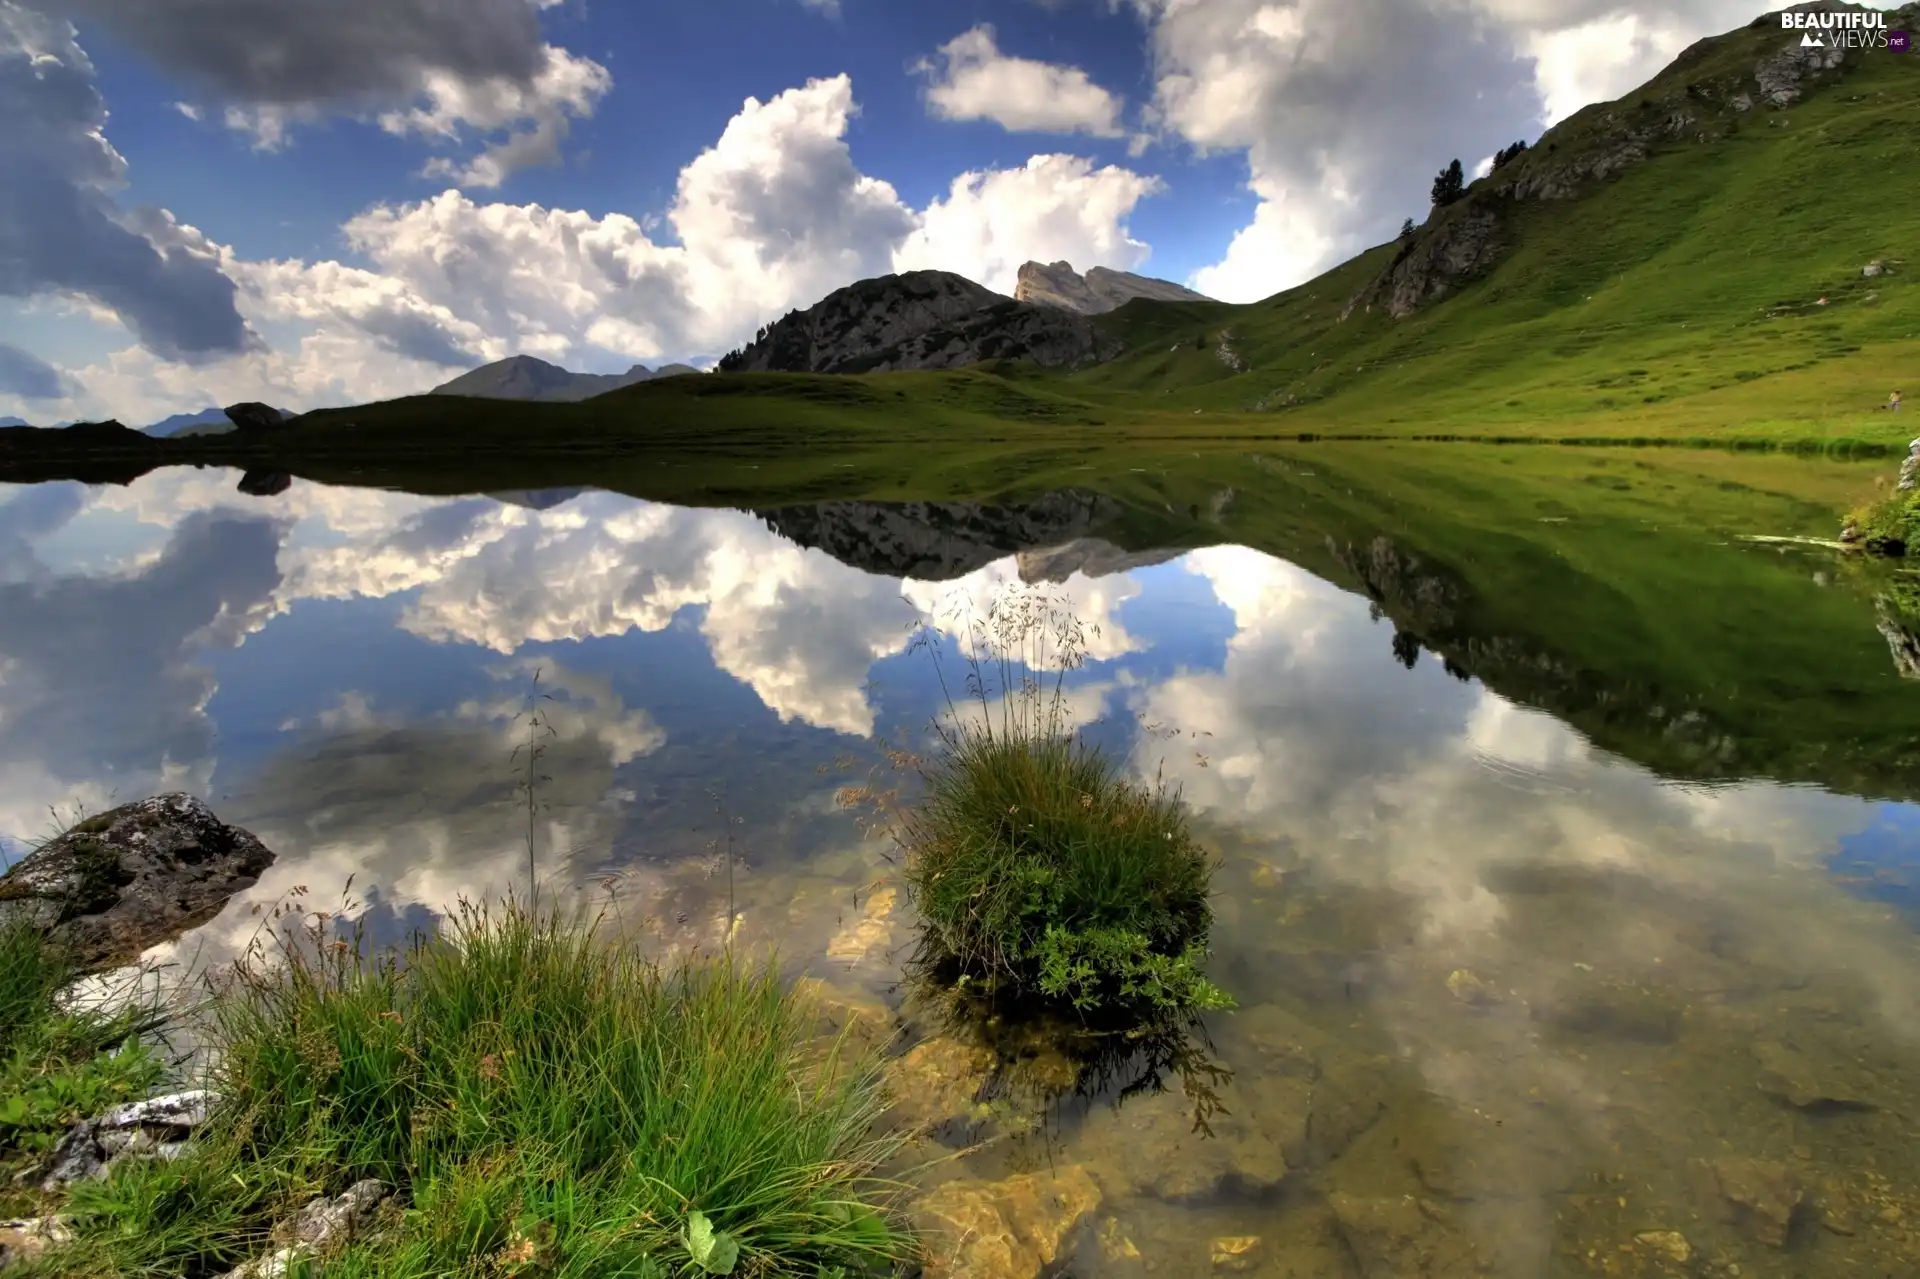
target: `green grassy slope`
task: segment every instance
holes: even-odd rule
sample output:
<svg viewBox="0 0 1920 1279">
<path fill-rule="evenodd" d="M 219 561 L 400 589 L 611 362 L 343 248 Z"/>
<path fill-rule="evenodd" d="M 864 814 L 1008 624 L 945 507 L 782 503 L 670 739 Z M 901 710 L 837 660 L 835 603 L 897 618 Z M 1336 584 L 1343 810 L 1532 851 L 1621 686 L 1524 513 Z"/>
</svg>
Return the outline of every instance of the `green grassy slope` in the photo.
<svg viewBox="0 0 1920 1279">
<path fill-rule="evenodd" d="M 1245 307 L 1129 305 L 1112 320 L 1137 348 L 1122 360 L 1073 375 L 1072 385 L 1098 401 L 1160 400 L 1165 405 L 1274 418 L 1294 429 L 1349 433 L 1702 434 L 1890 438 L 1901 425 L 1875 409 L 1895 386 L 1920 383 L 1920 56 L 1856 50 L 1840 74 L 1808 82 L 1804 99 L 1786 109 L 1731 107 L 1736 92 L 1753 93 L 1752 68 L 1795 40 L 1774 25 L 1707 40 L 1620 102 L 1587 107 L 1432 220 L 1423 236 L 1482 209 L 1498 216 L 1506 250 L 1489 273 L 1412 315 L 1393 320 L 1380 305 L 1340 318 L 1343 307 L 1394 259 L 1398 245 L 1382 246 L 1282 295 Z M 1574 199 L 1505 199 L 1494 189 L 1610 149 L 1633 130 L 1659 132 L 1645 161 L 1583 187 Z M 1215 352 L 1222 335 L 1247 368 L 1236 373 Z M 1920 26 L 1920 8 L 1907 6 L 1889 24 Z M 1692 120 L 1678 137 L 1661 127 L 1679 112 Z M 1888 273 L 1865 279 L 1861 267 L 1880 259 Z"/>
</svg>

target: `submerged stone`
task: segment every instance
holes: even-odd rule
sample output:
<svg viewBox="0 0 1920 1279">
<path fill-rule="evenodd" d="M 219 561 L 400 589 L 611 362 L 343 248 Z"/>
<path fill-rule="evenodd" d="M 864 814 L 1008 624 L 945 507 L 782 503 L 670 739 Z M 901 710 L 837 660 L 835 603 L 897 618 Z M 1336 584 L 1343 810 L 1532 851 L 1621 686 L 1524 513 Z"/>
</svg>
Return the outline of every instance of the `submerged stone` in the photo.
<svg viewBox="0 0 1920 1279">
<path fill-rule="evenodd" d="M 76 964 L 90 971 L 131 963 L 144 950 L 213 918 L 235 893 L 253 885 L 276 857 L 252 833 L 220 821 L 201 800 L 180 792 L 134 802 L 82 821 L 27 856 L 0 877 L 0 908 L 23 909 L 51 936 L 71 947 Z"/>
<path fill-rule="evenodd" d="M 1752 1234 L 1755 1238 L 1775 1248 L 1785 1247 L 1796 1213 L 1804 1199 L 1804 1191 L 1794 1173 L 1777 1161 L 1724 1155 L 1709 1162 L 1694 1161 L 1695 1177 L 1704 1183 L 1710 1180 L 1723 1218 Z"/>
<path fill-rule="evenodd" d="M 1758 1087 L 1763 1092 L 1802 1110 L 1871 1110 L 1879 1108 L 1869 1083 L 1844 1062 L 1818 1062 L 1800 1049 L 1778 1041 L 1761 1041 L 1753 1049 L 1759 1068 Z"/>
<path fill-rule="evenodd" d="M 996 1063 L 991 1050 L 946 1035 L 929 1039 L 887 1064 L 886 1073 L 894 1119 L 915 1127 L 932 1128 L 969 1116 Z"/>
<path fill-rule="evenodd" d="M 1449 1210 L 1432 1200 L 1410 1196 L 1364 1197 L 1339 1193 L 1328 1196 L 1340 1233 L 1364 1279 L 1467 1279 L 1492 1273 L 1487 1258 Z"/>
<path fill-rule="evenodd" d="M 1684 1264 L 1692 1258 L 1692 1246 L 1682 1233 L 1673 1230 L 1642 1231 L 1635 1236 L 1636 1241 L 1663 1257 L 1674 1262 Z"/>
<path fill-rule="evenodd" d="M 1211 1264 L 1214 1270 L 1224 1273 L 1242 1273 L 1254 1270 L 1261 1264 L 1264 1256 L 1264 1240 L 1259 1236 L 1231 1236 L 1212 1239 L 1209 1252 Z"/>
<path fill-rule="evenodd" d="M 1070 1234 L 1101 1202 L 1100 1189 L 1084 1166 L 1071 1165 L 1052 1172 L 1025 1174 L 1002 1181 L 963 1180 L 945 1183 L 922 1197 L 911 1209 L 912 1224 L 921 1237 L 926 1256 L 925 1279 L 1036 1279 L 1057 1261 Z"/>
<path fill-rule="evenodd" d="M 1206 1199 L 1228 1187 L 1256 1196 L 1276 1188 L 1290 1172 L 1289 1149 L 1304 1163 L 1312 1085 L 1300 1079 L 1265 1080 L 1260 1093 L 1237 1089 L 1226 1101 L 1226 1111 L 1207 1116 L 1203 1127 L 1197 1120 L 1194 1104 L 1180 1092 L 1170 1091 L 1133 1098 L 1089 1116 L 1074 1151 L 1093 1169 L 1110 1194 L 1120 1195 L 1145 1194 L 1175 1203 Z"/>
</svg>

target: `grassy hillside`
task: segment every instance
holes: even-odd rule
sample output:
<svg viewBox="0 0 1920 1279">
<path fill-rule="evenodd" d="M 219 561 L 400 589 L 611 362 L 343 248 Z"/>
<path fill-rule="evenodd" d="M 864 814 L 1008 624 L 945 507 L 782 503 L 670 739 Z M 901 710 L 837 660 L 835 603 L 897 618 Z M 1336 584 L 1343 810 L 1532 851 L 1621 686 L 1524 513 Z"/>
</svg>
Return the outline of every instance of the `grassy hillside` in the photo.
<svg viewBox="0 0 1920 1279">
<path fill-rule="evenodd" d="M 1839 70 L 1807 80 L 1798 103 L 1738 110 L 1735 97 L 1758 98 L 1753 68 L 1796 40 L 1771 24 L 1704 41 L 1638 91 L 1572 116 L 1421 229 L 1421 238 L 1442 236 L 1476 214 L 1496 218 L 1502 247 L 1491 270 L 1410 315 L 1392 319 L 1382 305 L 1341 313 L 1400 253 L 1400 245 L 1381 246 L 1304 285 L 1250 307 L 1130 305 L 1113 316 L 1136 347 L 1125 359 L 1075 375 L 1074 387 L 1101 402 L 1160 401 L 1173 406 L 1258 415 L 1298 430 L 1381 433 L 1718 434 L 1783 437 L 1892 436 L 1901 425 L 1875 409 L 1895 386 L 1920 384 L 1920 56 L 1855 50 Z M 1618 175 L 1578 184 L 1571 199 L 1523 198 L 1555 173 L 1613 154 L 1637 137 L 1647 156 Z M 1907 6 L 1888 25 L 1920 26 L 1920 7 Z M 1246 370 L 1236 372 L 1219 354 L 1222 338 Z M 1877 260 L 1884 273 L 1867 279 L 1862 268 Z"/>
</svg>

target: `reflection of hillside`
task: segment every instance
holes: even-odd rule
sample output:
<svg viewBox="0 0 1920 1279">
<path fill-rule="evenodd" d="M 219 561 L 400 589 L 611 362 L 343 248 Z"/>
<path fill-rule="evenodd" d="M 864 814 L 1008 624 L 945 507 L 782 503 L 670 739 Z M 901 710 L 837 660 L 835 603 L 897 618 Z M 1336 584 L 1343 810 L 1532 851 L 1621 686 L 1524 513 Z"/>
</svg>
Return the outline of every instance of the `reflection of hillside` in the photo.
<svg viewBox="0 0 1920 1279">
<path fill-rule="evenodd" d="M 1395 648 L 1409 665 L 1420 647 L 1434 653 L 1455 673 L 1476 678 L 1511 700 L 1549 711 L 1582 731 L 1599 745 L 1672 777 L 1706 780 L 1764 777 L 1787 782 L 1812 782 L 1840 791 L 1907 799 L 1920 795 L 1920 732 L 1915 729 L 1913 698 L 1890 695 L 1879 717 L 1871 712 L 1871 693 L 1826 679 L 1841 672 L 1807 671 L 1796 705 L 1766 706 L 1767 682 L 1756 680 L 1743 689 L 1742 671 L 1724 670 L 1704 689 L 1681 678 L 1656 680 L 1593 664 L 1594 653 L 1557 651 L 1531 635 L 1485 633 L 1473 621 L 1472 593 L 1456 573 L 1410 555 L 1384 536 L 1358 546 L 1328 538 L 1328 551 L 1396 628 Z M 1877 614 L 1902 676 L 1920 675 L 1920 645 L 1883 604 Z M 1780 736 L 1756 729 L 1756 724 L 1791 721 L 1797 730 Z"/>
<path fill-rule="evenodd" d="M 1024 504 L 831 502 L 764 513 L 776 531 L 868 572 L 933 579 L 953 578 L 1012 552 L 1028 581 L 1123 571 L 1205 544 L 1239 544 L 1292 561 L 1365 596 L 1395 626 L 1394 652 L 1408 666 L 1426 648 L 1454 673 L 1572 724 L 1599 746 L 1672 777 L 1695 781 L 1758 777 L 1819 784 L 1843 792 L 1898 798 L 1920 797 L 1920 704 L 1898 677 L 1919 668 L 1920 644 L 1890 611 L 1847 589 L 1819 587 L 1789 563 L 1760 562 L 1734 545 L 1689 541 L 1684 549 L 1707 563 L 1650 554 L 1598 524 L 1587 529 L 1612 577 L 1590 576 L 1511 528 L 1486 529 L 1414 518 L 1410 535 L 1384 537 L 1360 501 L 1302 504 L 1298 473 L 1280 465 L 1251 487 L 1242 475 L 1234 519 L 1200 513 L 1214 502 L 1180 503 L 1170 482 L 1146 501 L 1115 482 L 1117 496 L 1080 489 L 1052 491 Z M 1449 552 L 1415 551 L 1427 533 Z M 1401 504 L 1392 513 L 1403 528 L 1418 514 Z M 1190 490 L 1197 495 L 1219 489 L 1214 474 Z M 1743 624 L 1753 614 L 1773 619 L 1767 628 Z M 1683 598 L 1686 608 L 1651 605 Z"/>
</svg>

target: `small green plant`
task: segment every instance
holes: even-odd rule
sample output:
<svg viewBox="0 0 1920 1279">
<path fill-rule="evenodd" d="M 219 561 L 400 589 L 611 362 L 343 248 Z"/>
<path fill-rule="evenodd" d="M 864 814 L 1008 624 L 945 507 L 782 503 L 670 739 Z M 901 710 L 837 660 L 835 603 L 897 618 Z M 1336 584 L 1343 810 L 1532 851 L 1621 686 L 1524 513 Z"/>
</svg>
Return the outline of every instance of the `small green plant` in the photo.
<svg viewBox="0 0 1920 1279">
<path fill-rule="evenodd" d="M 400 952 L 372 953 L 318 923 L 250 959 L 209 1002 L 205 1033 L 219 1063 L 212 1083 L 223 1099 L 193 1153 L 169 1162 L 137 1164 L 76 1192 L 70 1205 L 80 1238 L 68 1255 L 76 1274 L 217 1274 L 271 1250 L 278 1229 L 309 1199 L 375 1177 L 397 1190 L 376 1227 L 324 1259 L 326 1275 L 371 1279 L 456 1274 L 558 1277 L 814 1273 L 837 1265 L 852 1274 L 887 1268 L 913 1255 L 909 1236 L 887 1216 L 892 1189 L 873 1174 L 900 1141 L 883 1127 L 877 1060 L 837 1040 L 822 1054 L 816 1020 L 771 967 L 720 954 L 659 970 L 628 942 L 610 942 L 591 921 L 509 903 L 496 909 L 465 905 L 438 931 Z"/>
<path fill-rule="evenodd" d="M 733 1271 L 739 1256 L 738 1243 L 724 1231 L 717 1231 L 705 1215 L 697 1210 L 689 1213 L 683 1241 L 693 1262 L 704 1274 L 727 1275 Z"/>
<path fill-rule="evenodd" d="M 1212 916 L 1207 896 L 1213 861 L 1192 837 L 1179 795 L 1158 781 L 1149 788 L 1124 777 L 1114 762 L 1070 727 L 1065 675 L 1082 664 L 1086 636 L 1059 603 L 1029 592 L 1012 592 L 995 602 L 982 627 L 968 626 L 966 711 L 948 695 L 949 718 L 938 724 L 939 748 L 930 761 L 918 761 L 927 788 L 923 802 L 900 813 L 896 834 L 905 852 L 905 885 L 924 922 L 919 959 L 936 971 L 1012 995 L 1066 1003 L 1082 1012 L 1163 1013 L 1231 1007 L 1231 1000 L 1202 974 Z M 940 635 L 921 636 L 939 664 Z"/>
</svg>

